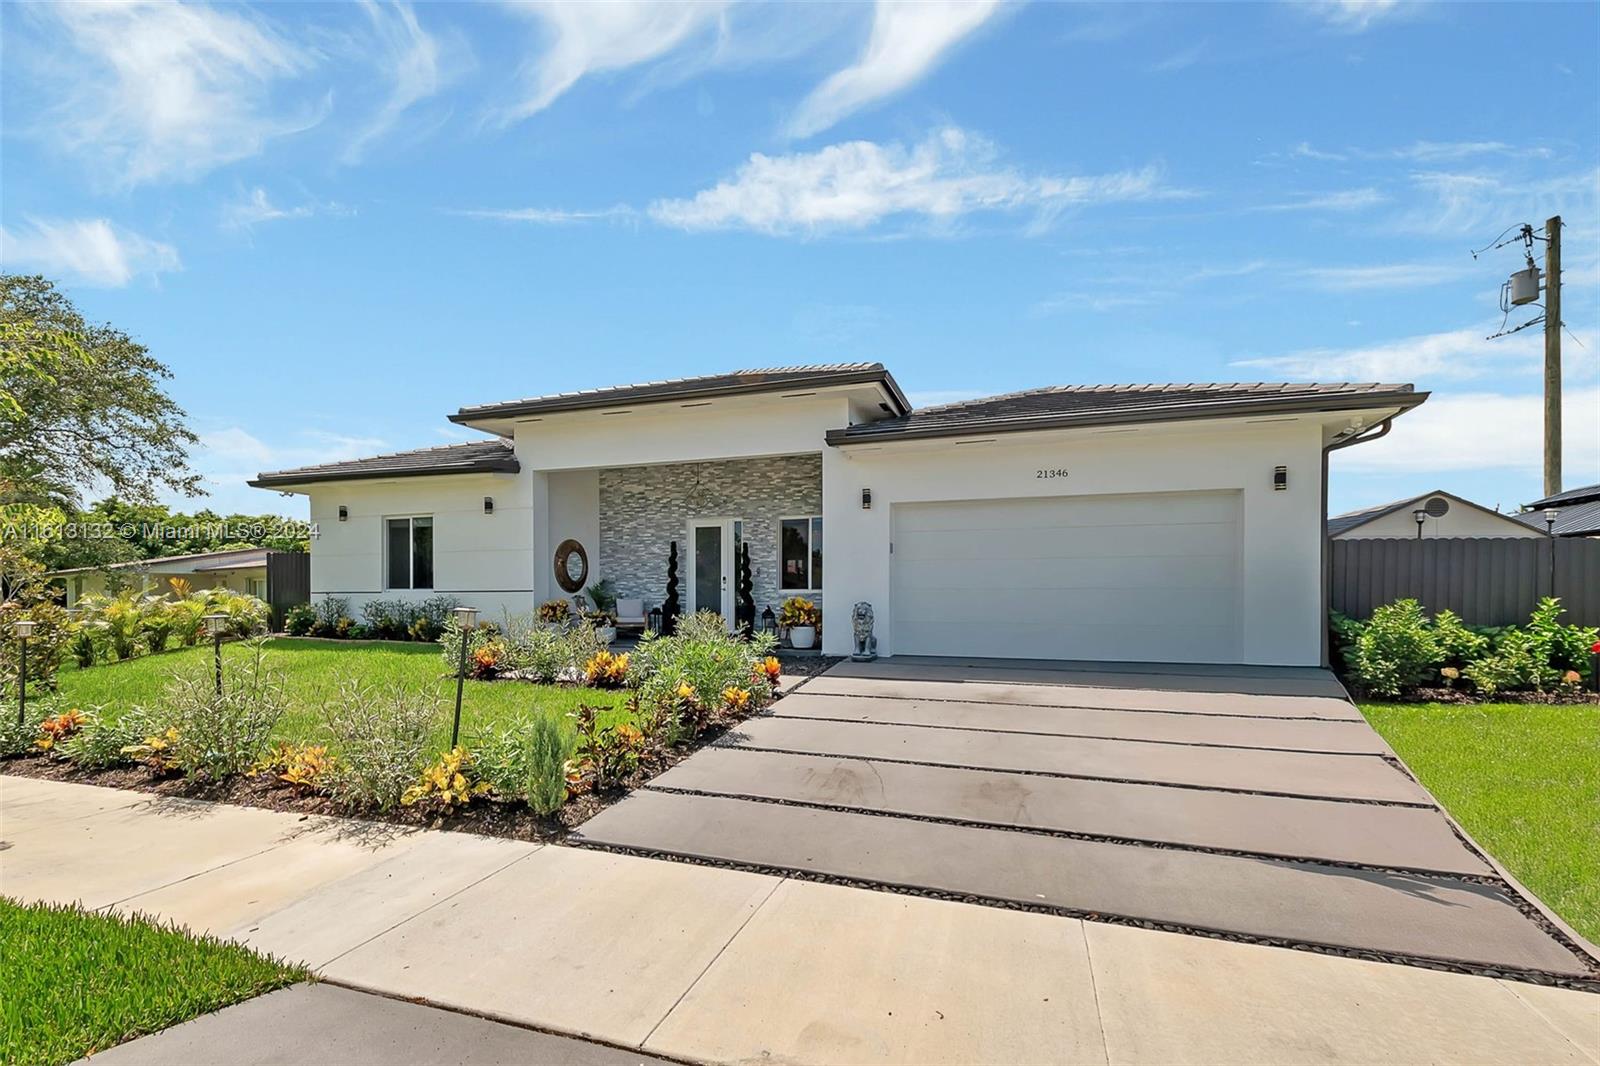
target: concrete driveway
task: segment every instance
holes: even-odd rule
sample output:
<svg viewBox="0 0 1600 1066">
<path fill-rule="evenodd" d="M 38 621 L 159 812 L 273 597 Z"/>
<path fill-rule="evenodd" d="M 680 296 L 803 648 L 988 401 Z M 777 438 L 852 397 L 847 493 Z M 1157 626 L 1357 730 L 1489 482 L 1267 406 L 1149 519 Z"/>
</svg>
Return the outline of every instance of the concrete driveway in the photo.
<svg viewBox="0 0 1600 1066">
<path fill-rule="evenodd" d="M 1147 666 L 898 658 L 871 664 L 842 663 L 582 827 L 579 842 L 649 856 L 668 855 L 1089 918 L 1482 970 L 1595 977 L 1598 963 L 1467 843 L 1361 716 L 1332 675 L 1319 669 Z"/>
</svg>

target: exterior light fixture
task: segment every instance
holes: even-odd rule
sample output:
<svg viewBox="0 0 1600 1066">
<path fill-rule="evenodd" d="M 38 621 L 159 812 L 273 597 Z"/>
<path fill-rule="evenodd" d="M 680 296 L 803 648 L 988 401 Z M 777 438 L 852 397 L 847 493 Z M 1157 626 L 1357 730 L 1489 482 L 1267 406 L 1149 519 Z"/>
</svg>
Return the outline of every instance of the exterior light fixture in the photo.
<svg viewBox="0 0 1600 1066">
<path fill-rule="evenodd" d="M 1279 465 L 1274 468 L 1273 481 L 1273 487 L 1275 491 L 1283 491 L 1287 489 L 1287 467 L 1283 465 Z"/>
<path fill-rule="evenodd" d="M 348 507 L 344 505 L 340 505 L 338 508 L 338 521 L 343 522 L 347 521 L 348 517 Z"/>
<path fill-rule="evenodd" d="M 870 488 L 863 488 L 861 495 L 861 507 L 865 510 L 871 509 L 872 503 L 872 494 Z"/>
<path fill-rule="evenodd" d="M 26 706 L 27 658 L 27 640 L 32 633 L 36 623 L 30 619 L 18 619 L 14 624 L 14 630 L 19 640 L 19 683 L 18 724 L 19 730 L 23 725 L 25 720 Z"/>
<path fill-rule="evenodd" d="M 776 636 L 777 630 L 776 617 L 770 605 L 767 605 L 761 613 L 762 631 Z"/>
<path fill-rule="evenodd" d="M 487 496 L 483 498 L 483 510 L 485 515 L 492 515 L 494 512 L 494 501 L 492 497 Z"/>
<path fill-rule="evenodd" d="M 1413 511 L 1412 515 L 1417 525 L 1417 539 L 1422 539 L 1423 527 L 1428 517 L 1428 513 L 1425 509 L 1418 508 Z"/>
<path fill-rule="evenodd" d="M 466 659 L 468 646 L 471 642 L 470 633 L 475 628 L 478 611 L 472 607 L 456 607 L 451 612 L 458 625 L 461 645 L 458 662 L 457 687 L 451 742 L 452 751 L 458 744 Z"/>
<path fill-rule="evenodd" d="M 1560 513 L 1559 509 L 1553 508 L 1547 508 L 1544 512 L 1544 517 L 1547 527 L 1547 534 L 1553 535 L 1553 526 L 1559 517 Z"/>
<path fill-rule="evenodd" d="M 219 698 L 222 694 L 222 662 L 221 647 L 222 637 L 228 622 L 228 615 L 220 613 L 211 613 L 203 616 L 204 627 L 207 634 L 212 637 L 214 652 L 214 691 Z"/>
</svg>

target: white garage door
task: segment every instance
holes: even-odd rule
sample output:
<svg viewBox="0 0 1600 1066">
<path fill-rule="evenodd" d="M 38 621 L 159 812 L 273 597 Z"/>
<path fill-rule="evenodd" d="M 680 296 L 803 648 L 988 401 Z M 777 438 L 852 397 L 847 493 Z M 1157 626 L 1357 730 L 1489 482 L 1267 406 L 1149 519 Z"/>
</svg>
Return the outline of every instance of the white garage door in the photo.
<svg viewBox="0 0 1600 1066">
<path fill-rule="evenodd" d="M 1241 642 L 1239 496 L 1236 492 L 1178 493 L 898 504 L 893 507 L 892 591 L 895 654 L 1191 662 L 1239 662 Z"/>
</svg>

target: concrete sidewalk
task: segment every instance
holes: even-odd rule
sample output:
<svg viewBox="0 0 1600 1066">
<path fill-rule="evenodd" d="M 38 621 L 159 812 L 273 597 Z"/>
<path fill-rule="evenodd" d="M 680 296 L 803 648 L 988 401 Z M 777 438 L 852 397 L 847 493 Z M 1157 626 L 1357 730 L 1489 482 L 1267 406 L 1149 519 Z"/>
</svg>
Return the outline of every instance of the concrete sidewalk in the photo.
<svg viewBox="0 0 1600 1066">
<path fill-rule="evenodd" d="M 92 906 L 149 912 L 307 962 L 336 981 L 673 1058 L 713 1062 L 777 1061 L 830 1063 L 1081 1062 L 1088 1063 L 1454 1061 L 1600 1064 L 1600 995 L 1311 953 L 672 862 L 231 807 L 0 775 L 0 892 L 21 899 L 83 900 Z"/>
</svg>

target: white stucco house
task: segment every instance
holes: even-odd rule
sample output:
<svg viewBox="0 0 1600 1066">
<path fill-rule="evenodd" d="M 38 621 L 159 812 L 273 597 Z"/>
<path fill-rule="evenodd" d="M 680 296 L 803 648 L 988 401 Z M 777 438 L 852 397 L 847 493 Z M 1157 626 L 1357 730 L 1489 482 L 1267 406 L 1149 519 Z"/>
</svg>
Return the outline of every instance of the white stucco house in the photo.
<svg viewBox="0 0 1600 1066">
<path fill-rule="evenodd" d="M 732 614 L 737 547 L 749 542 L 757 612 L 795 593 L 817 598 L 823 607 L 823 651 L 849 653 L 853 603 L 873 605 L 880 654 L 1316 665 L 1324 660 L 1325 485 L 1328 451 L 1385 434 L 1392 419 L 1427 398 L 1407 384 L 1228 384 L 1052 387 L 915 410 L 884 366 L 873 363 L 756 370 L 470 406 L 449 419 L 488 435 L 483 441 L 262 474 L 250 484 L 309 497 L 312 523 L 311 596 L 352 601 L 449 593 L 495 617 L 565 594 L 557 559 L 569 562 L 565 583 L 611 578 L 617 594 L 659 605 L 665 597 L 669 544 L 678 543 L 683 607 Z"/>
<path fill-rule="evenodd" d="M 1467 538 L 1539 538 L 1547 535 L 1541 525 L 1537 528 L 1513 515 L 1504 514 L 1443 490 L 1436 491 L 1348 512 L 1328 518 L 1328 534 L 1336 540 Z"/>
</svg>

